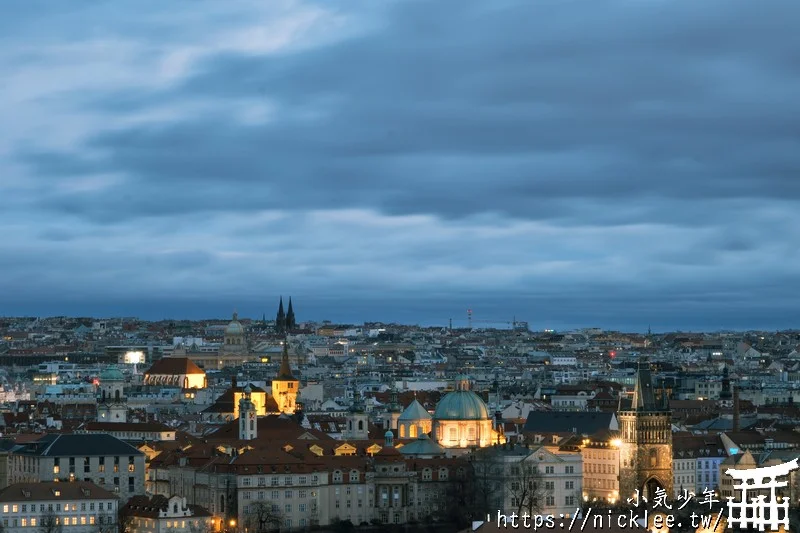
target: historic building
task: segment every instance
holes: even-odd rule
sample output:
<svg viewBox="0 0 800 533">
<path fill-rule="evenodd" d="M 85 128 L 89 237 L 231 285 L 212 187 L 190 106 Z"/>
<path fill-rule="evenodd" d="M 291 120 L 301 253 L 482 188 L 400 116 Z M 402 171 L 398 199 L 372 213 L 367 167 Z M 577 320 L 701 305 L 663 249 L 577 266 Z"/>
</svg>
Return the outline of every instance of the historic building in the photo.
<svg viewBox="0 0 800 533">
<path fill-rule="evenodd" d="M 456 390 L 445 395 L 438 403 L 432 419 L 433 438 L 436 442 L 447 448 L 480 448 L 506 442 L 504 437 L 493 428 L 493 421 L 487 405 L 476 393 L 472 391 L 470 381 L 463 376 L 457 382 Z"/>
<path fill-rule="evenodd" d="M 651 501 L 658 489 L 663 489 L 669 497 L 673 492 L 671 411 L 669 410 L 667 394 L 663 392 L 658 399 L 652 381 L 649 362 L 640 361 L 637 373 L 631 406 L 620 406 L 619 414 L 621 446 L 620 451 L 620 498 L 631 498 L 637 491 Z"/>
<path fill-rule="evenodd" d="M 206 373 L 187 357 L 165 357 L 155 362 L 148 371 L 144 374 L 143 385 L 149 385 L 168 386 L 179 387 L 183 389 L 203 389 L 207 387 Z"/>
<path fill-rule="evenodd" d="M 293 376 L 289 362 L 287 344 L 285 340 L 281 364 L 277 374 L 271 384 L 271 393 L 252 385 L 238 386 L 235 377 L 232 381 L 231 388 L 225 392 L 210 406 L 203 411 L 202 415 L 204 421 L 214 423 L 224 423 L 240 418 L 240 401 L 246 396 L 252 404 L 257 417 L 272 414 L 294 414 L 297 409 L 297 404 L 299 392 L 299 381 Z"/>
<path fill-rule="evenodd" d="M 293 376 L 289 362 L 288 345 L 288 340 L 284 340 L 281 364 L 276 378 L 271 381 L 272 397 L 277 404 L 280 413 L 294 414 L 296 407 L 296 402 L 299 389 L 299 381 Z"/>
</svg>

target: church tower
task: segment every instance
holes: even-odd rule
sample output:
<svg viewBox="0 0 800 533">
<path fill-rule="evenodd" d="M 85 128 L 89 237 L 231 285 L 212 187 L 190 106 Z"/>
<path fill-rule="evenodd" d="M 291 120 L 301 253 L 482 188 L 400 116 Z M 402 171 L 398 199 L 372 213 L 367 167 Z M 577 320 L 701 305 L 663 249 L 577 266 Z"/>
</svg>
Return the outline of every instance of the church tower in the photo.
<svg viewBox="0 0 800 533">
<path fill-rule="evenodd" d="M 289 362 L 288 347 L 288 339 L 284 339 L 283 344 L 283 352 L 280 367 L 276 378 L 272 380 L 272 395 L 278 406 L 281 413 L 294 414 L 296 407 L 296 401 L 299 388 L 299 381 L 293 376 Z"/>
<path fill-rule="evenodd" d="M 276 317 L 275 325 L 276 333 L 281 334 L 286 334 L 286 316 L 284 310 L 282 295 L 280 298 L 279 306 Z"/>
<path fill-rule="evenodd" d="M 292 298 L 290 296 L 286 314 L 285 327 L 287 332 L 291 331 L 297 328 L 297 326 L 292 302 Z"/>
<path fill-rule="evenodd" d="M 366 414 L 364 405 L 359 390 L 356 388 L 354 392 L 354 400 L 347 417 L 347 426 L 343 436 L 347 440 L 364 440 L 368 439 L 368 415 Z"/>
<path fill-rule="evenodd" d="M 251 399 L 252 389 L 249 383 L 244 390 L 244 394 L 239 401 L 239 440 L 254 440 L 257 436 L 257 411 L 255 406 Z"/>
<path fill-rule="evenodd" d="M 398 430 L 398 420 L 403 410 L 398 398 L 398 393 L 396 388 L 392 387 L 390 394 L 390 400 L 386 411 L 383 416 L 383 425 L 384 429 L 393 430 Z"/>
<path fill-rule="evenodd" d="M 618 414 L 621 435 L 620 462 L 620 499 L 632 498 L 637 493 L 652 502 L 659 488 L 664 490 L 669 498 L 673 493 L 671 412 L 669 408 L 665 390 L 659 404 L 654 390 L 649 362 L 641 359 L 638 366 L 632 403 L 628 409 L 621 406 Z"/>
<path fill-rule="evenodd" d="M 127 422 L 127 412 L 128 410 L 124 387 L 126 383 L 123 375 L 119 369 L 114 366 L 109 366 L 100 373 L 99 380 L 97 403 L 97 422 L 108 422 L 123 423 Z"/>
</svg>

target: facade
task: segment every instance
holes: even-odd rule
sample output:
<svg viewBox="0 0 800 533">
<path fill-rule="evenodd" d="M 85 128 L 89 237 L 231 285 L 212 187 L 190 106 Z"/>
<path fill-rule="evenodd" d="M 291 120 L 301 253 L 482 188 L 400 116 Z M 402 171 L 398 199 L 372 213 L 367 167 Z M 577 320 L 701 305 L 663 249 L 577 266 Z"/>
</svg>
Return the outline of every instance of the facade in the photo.
<svg viewBox="0 0 800 533">
<path fill-rule="evenodd" d="M 638 494 L 643 495 L 650 501 L 659 490 L 664 490 L 668 496 L 673 494 L 673 465 L 671 415 L 665 394 L 661 397 L 661 402 L 657 402 L 651 376 L 649 363 L 640 361 L 631 405 L 620 410 L 619 415 L 621 444 L 620 453 L 620 497 L 626 499 Z"/>
<path fill-rule="evenodd" d="M 9 477 L 11 483 L 62 482 L 79 481 L 92 483 L 126 501 L 133 495 L 145 493 L 145 454 L 134 447 L 116 438 L 106 434 L 47 434 L 38 440 L 12 449 L 9 454 Z"/>
<path fill-rule="evenodd" d="M 583 464 L 581 453 L 576 451 L 561 451 L 556 448 L 541 446 L 532 448 L 510 444 L 491 447 L 477 451 L 473 460 L 474 476 L 479 505 L 485 513 L 495 513 L 501 509 L 506 516 L 512 513 L 547 514 L 571 516 L 581 504 L 583 489 Z"/>
<path fill-rule="evenodd" d="M 620 457 L 621 440 L 617 438 L 594 439 L 589 438 L 581 448 L 581 452 L 583 460 L 583 500 L 588 502 L 603 501 L 613 505 L 619 501 Z"/>
<path fill-rule="evenodd" d="M 87 482 L 60 483 L 59 482 L 21 483 L 11 485 L 0 491 L 0 507 L 3 531 L 10 533 L 21 533 L 33 531 L 59 531 L 63 529 L 76 533 L 116 532 L 119 501 L 115 494 Z"/>
<path fill-rule="evenodd" d="M 215 521 L 208 511 L 200 507 L 187 504 L 186 498 L 177 496 L 168 497 L 162 496 L 148 496 L 140 495 L 132 498 L 123 508 L 123 513 L 131 519 L 129 533 L 196 533 L 216 530 L 219 522 Z"/>
</svg>

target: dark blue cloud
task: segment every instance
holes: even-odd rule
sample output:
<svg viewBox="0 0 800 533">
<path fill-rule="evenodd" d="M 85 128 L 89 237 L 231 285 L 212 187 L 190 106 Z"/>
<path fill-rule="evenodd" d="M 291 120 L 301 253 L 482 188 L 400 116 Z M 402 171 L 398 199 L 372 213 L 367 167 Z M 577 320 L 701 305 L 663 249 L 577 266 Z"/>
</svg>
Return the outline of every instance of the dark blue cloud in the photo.
<svg viewBox="0 0 800 533">
<path fill-rule="evenodd" d="M 316 319 L 334 309 L 346 316 L 358 309 L 400 319 L 438 320 L 449 308 L 484 305 L 490 315 L 508 311 L 565 324 L 630 324 L 641 317 L 675 326 L 780 322 L 797 306 L 784 296 L 800 286 L 792 268 L 797 258 L 800 152 L 798 46 L 794 24 L 800 9 L 793 1 L 758 5 L 746 1 L 545 2 L 409 2 L 361 4 L 313 18 L 327 4 L 288 4 L 266 13 L 259 5 L 199 7 L 190 12 L 111 9 L 108 3 L 82 14 L 63 7 L 42 7 L 37 32 L 51 49 L 20 32 L 9 32 L 12 97 L 20 104 L 6 111 L 20 130 L 0 138 L 16 180 L 14 209 L 3 217 L 21 227 L 3 267 L 8 279 L 20 280 L 22 268 L 40 277 L 38 287 L 6 282 L 13 303 L 59 301 L 59 288 L 68 282 L 90 302 L 138 308 L 164 297 L 207 313 L 224 301 L 254 302 L 253 287 L 265 294 L 305 290 Z M 87 16 L 96 27 L 89 37 L 70 31 L 47 30 Z M 283 27 L 296 27 L 283 41 L 270 41 Z M 97 270 L 92 278 L 83 267 L 87 252 Z M 32 13 L 18 13 L 21 28 L 32 25 Z M 188 297 L 200 290 L 208 303 L 197 306 Z M 74 48 L 74 75 L 62 68 Z M 62 78 L 47 79 L 48 61 Z"/>
</svg>

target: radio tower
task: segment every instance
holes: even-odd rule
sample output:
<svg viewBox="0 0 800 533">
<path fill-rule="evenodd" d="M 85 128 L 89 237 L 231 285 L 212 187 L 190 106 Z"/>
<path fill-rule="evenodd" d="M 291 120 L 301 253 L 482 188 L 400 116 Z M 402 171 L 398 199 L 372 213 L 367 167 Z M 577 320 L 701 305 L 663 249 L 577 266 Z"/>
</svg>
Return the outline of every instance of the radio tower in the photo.
<svg viewBox="0 0 800 533">
<path fill-rule="evenodd" d="M 467 313 L 468 325 L 469 330 L 472 330 L 472 309 L 467 309 Z"/>
</svg>

